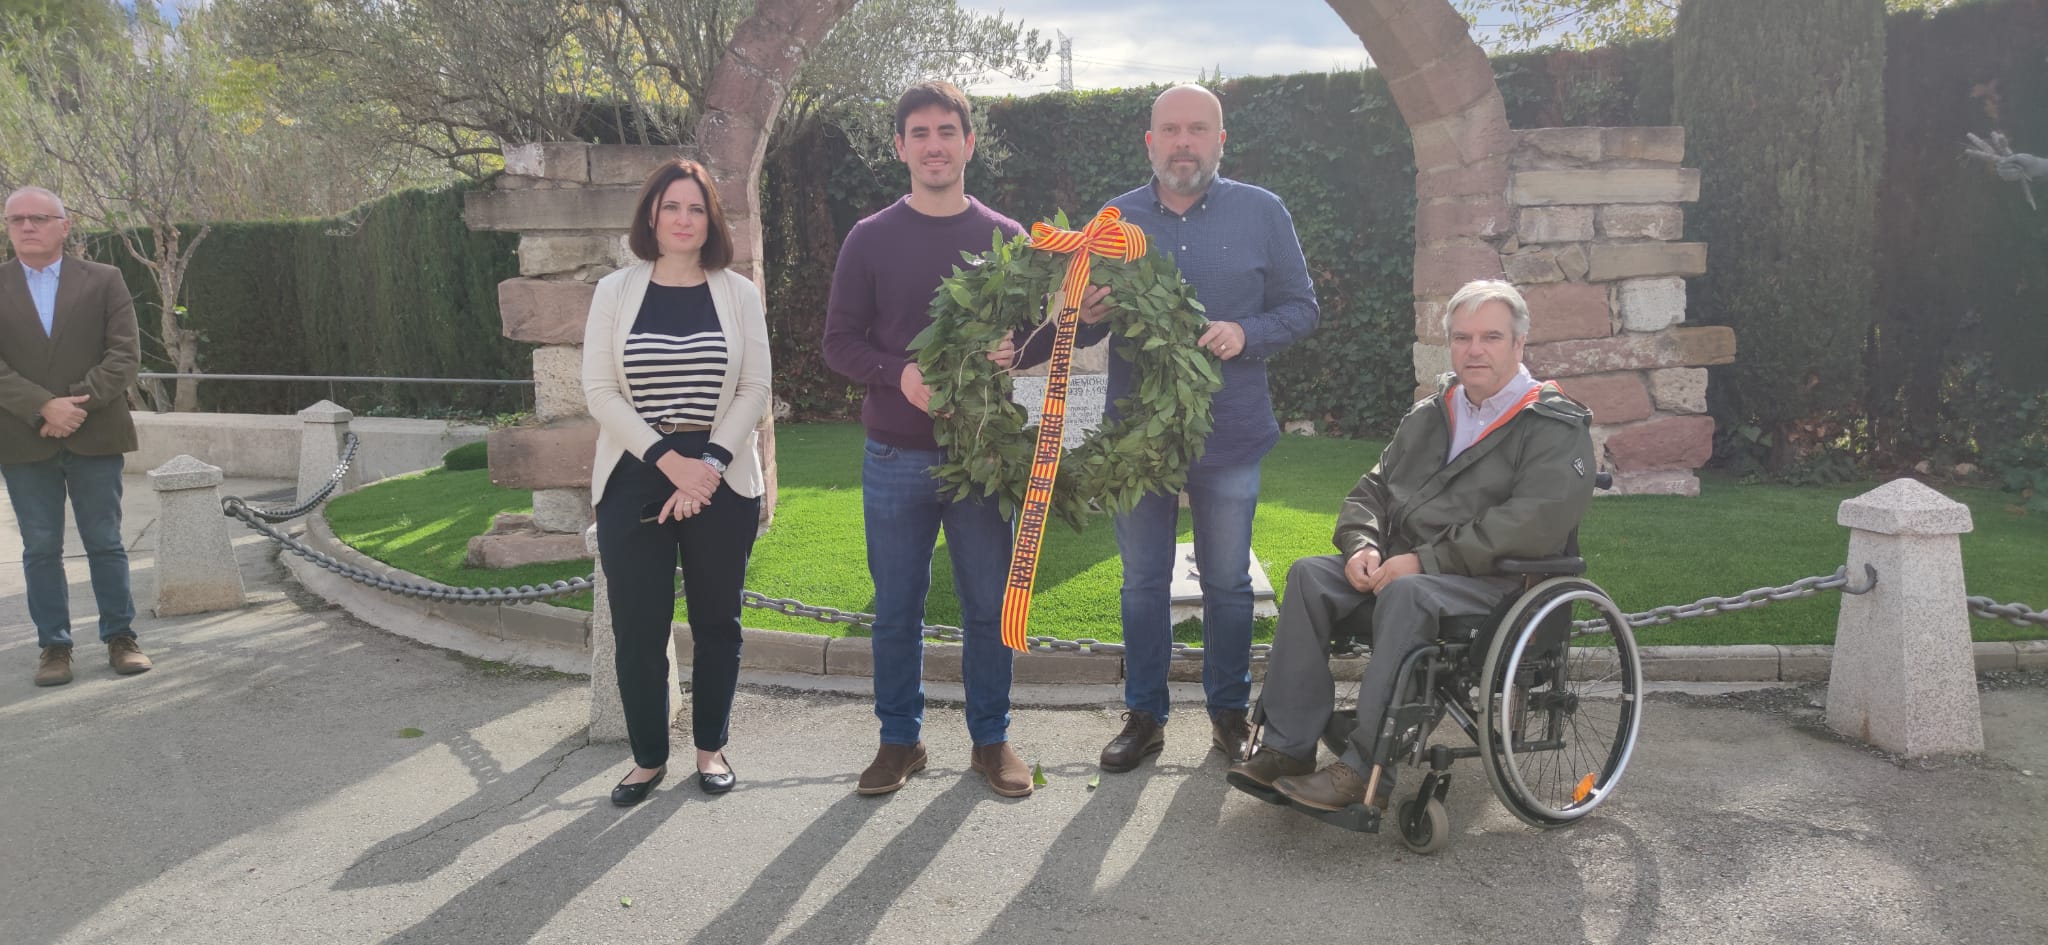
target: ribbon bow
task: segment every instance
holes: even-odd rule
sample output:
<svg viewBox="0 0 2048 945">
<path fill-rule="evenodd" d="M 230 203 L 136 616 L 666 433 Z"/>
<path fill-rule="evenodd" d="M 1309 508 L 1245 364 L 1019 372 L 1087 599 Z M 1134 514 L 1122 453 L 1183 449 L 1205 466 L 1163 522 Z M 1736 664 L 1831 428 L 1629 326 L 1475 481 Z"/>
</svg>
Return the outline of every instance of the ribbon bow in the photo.
<svg viewBox="0 0 2048 945">
<path fill-rule="evenodd" d="M 1031 469 L 1015 539 L 1002 611 L 1001 634 L 1004 644 L 1020 652 L 1028 648 L 1026 629 L 1044 528 L 1063 446 L 1064 419 L 1074 340 L 1078 329 L 1078 306 L 1089 281 L 1094 255 L 1133 261 L 1147 253 L 1146 235 L 1135 225 L 1122 221 L 1119 209 L 1106 208 L 1080 230 L 1063 230 L 1043 222 L 1033 223 L 1029 247 L 1072 256 L 1061 288 L 1056 333 Z"/>
</svg>

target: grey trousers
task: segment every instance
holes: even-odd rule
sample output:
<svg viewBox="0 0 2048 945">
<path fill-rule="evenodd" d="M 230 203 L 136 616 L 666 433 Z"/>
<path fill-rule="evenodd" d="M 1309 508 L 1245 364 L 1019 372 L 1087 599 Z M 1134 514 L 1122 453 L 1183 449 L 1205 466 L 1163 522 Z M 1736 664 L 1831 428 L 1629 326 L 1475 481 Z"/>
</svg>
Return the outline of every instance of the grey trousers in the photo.
<svg viewBox="0 0 2048 945">
<path fill-rule="evenodd" d="M 1361 679 L 1358 698 L 1358 724 L 1341 759 L 1355 770 L 1365 772 L 1387 706 L 1394 694 L 1400 664 L 1407 654 L 1434 641 L 1436 621 L 1444 616 L 1487 613 L 1521 584 L 1514 578 L 1420 574 L 1398 579 L 1377 596 L 1355 590 L 1344 577 L 1344 557 L 1333 555 L 1300 558 L 1291 566 L 1260 702 L 1264 720 L 1262 747 L 1299 759 L 1312 759 L 1333 712 L 1334 682 L 1328 663 L 1333 629 L 1371 602 L 1373 655 Z"/>
</svg>

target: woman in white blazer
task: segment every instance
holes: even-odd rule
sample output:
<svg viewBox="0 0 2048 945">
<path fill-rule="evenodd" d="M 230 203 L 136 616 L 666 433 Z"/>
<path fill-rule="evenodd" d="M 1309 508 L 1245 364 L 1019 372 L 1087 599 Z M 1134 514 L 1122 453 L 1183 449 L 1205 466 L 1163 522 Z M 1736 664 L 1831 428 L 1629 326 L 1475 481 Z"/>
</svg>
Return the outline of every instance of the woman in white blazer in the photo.
<svg viewBox="0 0 2048 945">
<path fill-rule="evenodd" d="M 666 656 L 676 599 L 675 572 L 680 565 L 692 642 L 692 722 L 698 787 L 708 794 L 723 794 L 736 783 L 724 750 L 740 659 L 742 589 L 764 489 L 755 428 L 770 404 L 770 355 L 761 294 L 750 281 L 729 271 L 733 242 L 715 187 L 701 165 L 677 158 L 651 172 L 641 192 L 629 232 L 629 246 L 644 261 L 606 276 L 596 288 L 586 326 L 582 382 L 590 413 L 600 424 L 591 482 L 599 546 L 616 640 L 616 669 L 635 766 L 611 792 L 614 805 L 637 805 L 664 777 L 669 754 L 670 684 Z"/>
</svg>

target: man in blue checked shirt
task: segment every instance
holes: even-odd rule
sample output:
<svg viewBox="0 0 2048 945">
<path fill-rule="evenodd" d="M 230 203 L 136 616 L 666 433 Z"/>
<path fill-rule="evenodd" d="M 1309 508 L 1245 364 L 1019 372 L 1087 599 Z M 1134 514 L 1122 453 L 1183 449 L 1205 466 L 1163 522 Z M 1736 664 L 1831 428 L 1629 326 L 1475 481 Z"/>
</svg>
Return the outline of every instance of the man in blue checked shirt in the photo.
<svg viewBox="0 0 2048 945">
<path fill-rule="evenodd" d="M 1204 683 L 1214 745 L 1236 764 L 1249 752 L 1250 646 L 1253 618 L 1250 547 L 1262 459 L 1281 435 L 1269 394 L 1266 361 L 1314 330 L 1320 313 L 1291 216 L 1276 194 L 1217 175 L 1226 135 L 1219 98 L 1203 87 L 1186 84 L 1166 90 L 1155 101 L 1145 142 L 1155 175 L 1151 182 L 1110 201 L 1126 220 L 1141 227 L 1155 248 L 1171 254 L 1211 320 L 1198 342 L 1221 359 L 1224 385 L 1213 399 L 1214 429 L 1186 484 L 1204 604 Z M 1124 574 L 1121 596 L 1126 668 L 1126 727 L 1101 752 L 1103 770 L 1125 772 L 1161 750 L 1169 708 L 1167 669 L 1171 648 L 1170 591 L 1179 507 L 1176 496 L 1147 495 L 1115 524 Z M 1112 402 L 1130 393 L 1134 382 L 1127 360 L 1112 357 L 1107 398 Z M 1107 328 L 1093 325 L 1080 336 L 1083 344 L 1099 339 Z M 1088 311 L 1099 320 L 1106 308 Z"/>
</svg>

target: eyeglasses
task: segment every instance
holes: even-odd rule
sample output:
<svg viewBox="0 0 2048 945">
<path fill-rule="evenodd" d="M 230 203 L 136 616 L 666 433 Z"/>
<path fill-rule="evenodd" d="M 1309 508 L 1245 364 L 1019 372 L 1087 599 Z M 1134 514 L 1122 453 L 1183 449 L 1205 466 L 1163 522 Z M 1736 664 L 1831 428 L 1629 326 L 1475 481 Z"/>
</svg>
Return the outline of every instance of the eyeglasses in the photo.
<svg viewBox="0 0 2048 945">
<path fill-rule="evenodd" d="M 66 218 L 60 215 L 34 214 L 6 215 L 5 221 L 9 227 L 26 228 L 33 227 L 38 228 Z"/>
</svg>

